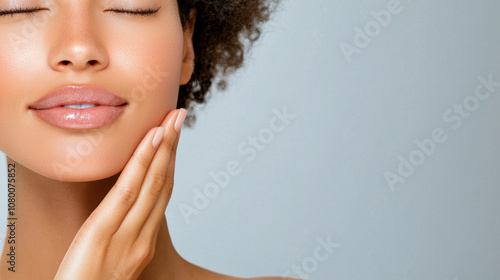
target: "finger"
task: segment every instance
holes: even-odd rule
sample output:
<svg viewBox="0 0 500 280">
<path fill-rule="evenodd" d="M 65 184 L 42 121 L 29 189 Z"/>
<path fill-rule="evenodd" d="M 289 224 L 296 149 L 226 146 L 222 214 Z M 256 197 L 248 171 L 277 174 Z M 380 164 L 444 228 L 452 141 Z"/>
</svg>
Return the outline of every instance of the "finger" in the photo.
<svg viewBox="0 0 500 280">
<path fill-rule="evenodd" d="M 173 146 L 170 154 L 170 158 L 166 176 L 166 183 L 165 187 L 162 192 L 150 215 L 147 219 L 143 226 L 140 234 L 139 239 L 151 240 L 155 232 L 160 226 L 165 216 L 165 212 L 173 191 L 174 183 L 176 153 L 181 132 L 179 131 L 177 138 Z"/>
<path fill-rule="evenodd" d="M 81 228 L 90 230 L 97 229 L 97 233 L 101 236 L 111 236 L 119 227 L 128 212 L 134 203 L 140 191 L 141 186 L 152 159 L 156 150 L 152 144 L 155 134 L 159 128 L 152 128 L 139 145 L 121 173 L 116 183 L 99 205 L 89 217 Z M 174 112 L 170 112 L 165 119 L 169 120 L 175 115 Z"/>
<path fill-rule="evenodd" d="M 159 197 L 166 185 L 172 184 L 166 180 L 170 177 L 166 176 L 171 155 L 178 137 L 178 133 L 175 129 L 175 122 L 168 122 L 164 138 L 154 157 L 148 170 L 139 196 L 120 226 L 121 227 L 117 230 L 129 238 L 137 239 L 145 222 L 150 215 L 152 210 L 157 202 Z M 183 117 L 179 114 L 186 110 L 177 110 L 177 117 Z"/>
</svg>

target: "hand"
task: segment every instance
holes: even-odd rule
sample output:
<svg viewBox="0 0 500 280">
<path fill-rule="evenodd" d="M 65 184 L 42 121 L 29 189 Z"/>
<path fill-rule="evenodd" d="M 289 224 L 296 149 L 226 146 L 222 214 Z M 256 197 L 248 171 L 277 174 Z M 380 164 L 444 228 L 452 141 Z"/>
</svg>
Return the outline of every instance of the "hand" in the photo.
<svg viewBox="0 0 500 280">
<path fill-rule="evenodd" d="M 161 127 L 151 129 L 139 145 L 123 170 L 116 183 L 78 231 L 58 269 L 55 280 L 122 280 L 137 279 L 142 271 L 153 258 L 157 237 L 162 220 L 173 189 L 176 150 L 180 134 L 180 129 L 186 113 L 185 109 L 171 111 L 166 117 Z M 153 147 L 153 143 L 158 143 L 160 147 Z"/>
</svg>

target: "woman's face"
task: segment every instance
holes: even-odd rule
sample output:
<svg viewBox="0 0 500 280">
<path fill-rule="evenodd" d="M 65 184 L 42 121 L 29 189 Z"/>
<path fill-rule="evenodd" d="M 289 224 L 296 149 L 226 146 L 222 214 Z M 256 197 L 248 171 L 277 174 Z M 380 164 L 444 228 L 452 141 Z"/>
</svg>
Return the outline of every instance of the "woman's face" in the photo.
<svg viewBox="0 0 500 280">
<path fill-rule="evenodd" d="M 168 112 L 176 108 L 179 85 L 188 81 L 191 71 L 189 48 L 190 32 L 183 32 L 179 17 L 177 2 L 172 0 L 0 0 L 0 10 L 40 8 L 34 12 L 0 15 L 0 102 L 0 150 L 19 163 L 44 176 L 63 181 L 89 181 L 103 179 L 119 173 L 123 168 L 138 144 L 150 128 L 159 125 Z M 75 126 L 71 127 L 57 126 L 40 118 L 31 105 L 55 89 L 68 85 L 77 87 L 86 86 L 99 86 L 112 92 L 127 101 L 118 117 L 109 124 L 87 128 Z M 93 109 L 66 108 L 62 115 L 63 123 L 80 112 Z M 126 13 L 122 11 L 158 9 L 156 13 L 143 15 Z"/>
</svg>

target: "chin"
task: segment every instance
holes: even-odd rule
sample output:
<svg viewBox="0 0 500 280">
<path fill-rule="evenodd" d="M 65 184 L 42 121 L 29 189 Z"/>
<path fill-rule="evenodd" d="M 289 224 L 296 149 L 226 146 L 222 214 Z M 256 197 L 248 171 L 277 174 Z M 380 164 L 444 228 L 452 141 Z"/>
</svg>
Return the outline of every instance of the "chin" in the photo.
<svg viewBox="0 0 500 280">
<path fill-rule="evenodd" d="M 41 166 L 36 163 L 27 163 L 14 159 L 19 164 L 37 174 L 50 179 L 65 182 L 88 182 L 102 180 L 119 174 L 123 169 L 123 165 L 119 162 L 114 162 L 113 164 L 109 164 L 109 162 L 105 162 L 105 164 L 87 164 L 83 161 L 78 167 L 74 167 L 57 162 L 47 162 L 47 164 Z"/>
<path fill-rule="evenodd" d="M 119 144 L 113 145 L 109 143 L 97 146 L 88 152 L 82 149 L 78 151 L 74 145 L 63 146 L 55 145 L 32 151 L 13 149 L 14 153 L 9 153 L 9 150 L 4 151 L 7 156 L 11 158 L 16 162 L 29 170 L 44 177 L 59 181 L 72 182 L 88 182 L 102 180 L 113 176 L 121 172 L 127 163 L 133 152 L 134 148 L 134 144 L 123 141 Z"/>
<path fill-rule="evenodd" d="M 86 182 L 102 180 L 113 176 L 121 172 L 125 166 L 130 156 L 128 153 L 120 152 L 113 152 L 111 149 L 104 152 L 97 152 L 84 157 L 76 154 L 65 154 L 65 158 L 61 158 L 50 162 L 48 166 L 37 173 L 49 178 L 60 181 L 73 182 Z"/>
<path fill-rule="evenodd" d="M 107 163 L 106 166 L 99 166 L 82 164 L 82 166 L 76 169 L 68 168 L 64 166 L 54 166 L 49 170 L 41 170 L 41 172 L 36 172 L 42 175 L 51 179 L 66 182 L 89 182 L 102 180 L 116 175 L 120 173 L 124 169 L 120 166 L 111 166 Z"/>
</svg>

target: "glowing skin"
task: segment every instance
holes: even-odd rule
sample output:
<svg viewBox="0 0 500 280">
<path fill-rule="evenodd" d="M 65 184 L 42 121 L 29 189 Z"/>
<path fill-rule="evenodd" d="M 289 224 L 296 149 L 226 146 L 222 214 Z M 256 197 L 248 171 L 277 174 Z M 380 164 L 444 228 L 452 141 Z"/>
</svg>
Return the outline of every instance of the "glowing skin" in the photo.
<svg viewBox="0 0 500 280">
<path fill-rule="evenodd" d="M 104 209 L 93 215 L 101 218 L 116 209 L 110 206 L 119 201 L 117 193 L 110 191 L 121 179 L 124 187 L 128 181 L 148 181 L 149 177 L 121 170 L 139 169 L 140 165 L 131 159 L 142 140 L 152 140 L 152 129 L 166 122 L 166 117 L 176 106 L 179 86 L 188 82 L 193 71 L 194 54 L 192 40 L 195 13 L 191 14 L 191 24 L 184 31 L 181 25 L 176 0 L 0 0 L 0 10 L 39 7 L 41 11 L 0 16 L 0 144 L 0 148 L 8 157 L 8 163 L 16 163 L 16 218 L 16 273 L 8 271 L 7 254 L 10 245 L 6 240 L 0 262 L 0 279 L 54 279 L 65 254 L 78 257 L 64 262 L 60 271 L 90 271 L 87 263 L 78 261 L 80 257 L 90 259 L 95 252 L 85 252 L 85 246 L 96 246 L 97 241 L 91 238 L 81 239 L 88 243 L 76 247 L 70 246 L 78 231 L 89 232 L 94 228 L 99 232 L 113 230 L 89 218 L 95 209 Z M 112 124 L 96 129 L 65 129 L 53 126 L 37 117 L 28 107 L 52 90 L 65 85 L 99 85 L 127 100 L 126 108 Z M 141 266 L 133 279 L 237 279 L 205 270 L 182 259 L 172 245 L 164 214 L 162 211 L 153 240 L 154 257 L 145 261 L 146 266 Z M 162 161 L 162 155 L 169 147 L 164 139 L 155 156 L 147 163 L 158 169 L 165 169 L 172 176 L 175 157 Z M 158 9 L 157 13 L 145 16 L 126 14 L 117 10 Z M 107 267 L 120 266 L 110 258 L 99 268 L 106 272 Z M 131 232 L 143 229 L 141 223 L 128 222 Z M 115 256 L 120 256 L 121 241 L 117 240 L 113 248 Z M 158 200 L 166 207 L 165 190 Z M 136 205 L 143 206 L 147 203 L 138 198 Z M 146 186 L 134 185 L 138 191 Z"/>
<path fill-rule="evenodd" d="M 183 32 L 180 22 L 175 1 L 48 1 L 9 1 L 1 0 L 0 9 L 14 8 L 16 3 L 22 7 L 29 7 L 40 2 L 46 4 L 41 6 L 52 7 L 52 11 L 44 10 L 31 15 L 19 14 L 0 18 L 0 36 L 10 40 L 0 40 L 1 59 L 0 76 L 0 118 L 2 125 L 0 129 L 0 149 L 27 167 L 47 177 L 64 181 L 89 181 L 110 177 L 121 170 L 137 145 L 149 129 L 160 124 L 168 111 L 175 109 L 183 56 Z M 59 129 L 41 121 L 27 107 L 51 90 L 68 84 L 95 84 L 103 86 L 130 102 L 119 119 L 114 122 L 112 130 L 75 131 Z M 114 8 L 159 8 L 158 13 L 146 16 L 122 14 L 104 10 Z M 25 31 L 31 22 L 32 34 Z"/>
</svg>

